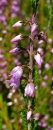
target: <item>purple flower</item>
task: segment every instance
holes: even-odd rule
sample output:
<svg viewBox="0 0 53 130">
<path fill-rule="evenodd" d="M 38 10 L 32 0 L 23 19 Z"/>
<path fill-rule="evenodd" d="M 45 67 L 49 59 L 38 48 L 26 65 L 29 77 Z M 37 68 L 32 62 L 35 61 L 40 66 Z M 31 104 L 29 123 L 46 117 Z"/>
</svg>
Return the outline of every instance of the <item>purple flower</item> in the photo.
<svg viewBox="0 0 53 130">
<path fill-rule="evenodd" d="M 18 66 L 16 67 L 11 71 L 10 76 L 12 76 L 10 80 L 9 79 L 10 86 L 13 86 L 11 87 L 16 88 L 20 86 L 20 80 L 22 76 L 23 72 L 22 67 Z"/>
<path fill-rule="evenodd" d="M 32 114 L 32 110 L 29 110 L 27 113 L 27 120 L 30 120 Z"/>
<path fill-rule="evenodd" d="M 11 53 L 17 53 L 19 51 L 19 47 L 18 49 L 17 47 L 9 51 Z"/>
<path fill-rule="evenodd" d="M 22 40 L 23 36 L 24 35 L 20 34 L 18 35 L 11 40 L 11 42 L 15 42 L 21 40 Z"/>
<path fill-rule="evenodd" d="M 53 126 L 52 128 L 48 128 L 48 130 L 53 130 Z"/>
<path fill-rule="evenodd" d="M 35 59 L 38 66 L 38 67 L 42 67 L 41 66 L 43 62 L 43 60 L 40 54 L 39 55 L 38 51 L 36 55 L 34 55 L 34 59 Z"/>
<path fill-rule="evenodd" d="M 12 27 L 17 27 L 22 26 L 23 22 L 21 21 L 19 21 L 15 23 Z"/>
<path fill-rule="evenodd" d="M 34 94 L 35 88 L 33 83 L 28 83 L 25 88 L 24 96 L 34 97 Z"/>
<path fill-rule="evenodd" d="M 20 78 L 17 79 L 16 77 L 12 77 L 9 82 L 10 82 L 10 86 L 14 88 L 16 88 L 20 86 Z"/>
<path fill-rule="evenodd" d="M 20 79 L 23 73 L 23 71 L 22 67 L 18 66 L 16 67 L 11 71 L 10 75 L 17 78 L 18 79 L 19 77 Z"/>
</svg>

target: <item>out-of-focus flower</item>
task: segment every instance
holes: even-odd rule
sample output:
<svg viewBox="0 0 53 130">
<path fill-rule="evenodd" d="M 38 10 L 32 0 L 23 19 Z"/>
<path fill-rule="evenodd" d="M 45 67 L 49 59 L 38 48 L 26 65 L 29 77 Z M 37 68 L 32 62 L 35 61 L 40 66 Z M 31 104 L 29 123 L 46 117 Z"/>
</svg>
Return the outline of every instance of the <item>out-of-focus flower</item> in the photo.
<svg viewBox="0 0 53 130">
<path fill-rule="evenodd" d="M 48 75 L 45 75 L 44 78 L 44 80 L 47 80 L 48 79 Z"/>
<path fill-rule="evenodd" d="M 38 125 L 41 127 L 45 128 L 47 125 L 47 123 L 45 122 L 40 122 L 42 121 L 38 122 Z"/>
<path fill-rule="evenodd" d="M 16 48 L 13 49 L 8 52 L 12 53 L 17 53 L 20 49 L 16 47 Z"/>
<path fill-rule="evenodd" d="M 51 52 L 53 55 L 53 49 L 52 47 Z"/>
<path fill-rule="evenodd" d="M 50 64 L 48 63 L 45 64 L 45 69 L 46 69 L 50 68 Z"/>
<path fill-rule="evenodd" d="M 42 44 L 44 41 L 43 40 L 39 40 L 38 44 Z"/>
<path fill-rule="evenodd" d="M 39 68 L 40 66 L 41 68 L 43 61 L 43 59 L 39 53 L 37 51 L 37 53 L 35 56 L 34 54 L 34 58 Z"/>
<path fill-rule="evenodd" d="M 34 97 L 34 94 L 35 88 L 33 83 L 28 83 L 25 88 L 24 96 Z"/>
<path fill-rule="evenodd" d="M 13 103 L 12 102 L 8 102 L 7 105 L 8 106 L 12 106 Z"/>
<path fill-rule="evenodd" d="M 29 110 L 27 113 L 27 120 L 30 120 L 32 114 L 32 110 Z"/>
<path fill-rule="evenodd" d="M 23 35 L 21 34 L 18 35 L 11 40 L 11 42 L 15 42 L 23 39 Z"/>
<path fill-rule="evenodd" d="M 38 48 L 37 51 L 42 55 L 43 55 L 43 51 L 42 48 Z"/>
<path fill-rule="evenodd" d="M 43 81 L 41 84 L 42 87 L 46 86 L 46 82 Z"/>
<path fill-rule="evenodd" d="M 40 113 L 39 115 L 39 113 L 35 113 L 37 114 L 34 114 L 34 120 L 39 120 Z"/>
<path fill-rule="evenodd" d="M 53 126 L 52 128 L 48 128 L 48 130 L 53 130 Z"/>
<path fill-rule="evenodd" d="M 16 22 L 12 27 L 14 27 L 12 28 L 22 26 L 23 22 L 21 21 Z"/>
</svg>

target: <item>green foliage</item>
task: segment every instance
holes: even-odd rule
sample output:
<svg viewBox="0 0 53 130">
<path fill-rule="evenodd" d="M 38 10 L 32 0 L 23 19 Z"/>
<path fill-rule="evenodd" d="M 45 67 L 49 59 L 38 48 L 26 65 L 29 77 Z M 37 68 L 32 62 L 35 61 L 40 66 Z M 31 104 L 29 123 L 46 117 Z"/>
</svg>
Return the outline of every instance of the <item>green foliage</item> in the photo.
<svg viewBox="0 0 53 130">
<path fill-rule="evenodd" d="M 39 86 L 39 77 L 38 66 L 36 64 L 34 67 L 34 72 L 33 70 L 34 74 L 34 77 L 33 75 L 34 78 L 33 77 L 34 81 L 35 87 L 36 85 Z"/>
<path fill-rule="evenodd" d="M 20 114 L 22 121 L 22 128 L 23 126 L 22 130 L 27 130 L 28 123 L 27 122 L 26 117 L 27 109 L 23 107 L 22 109 L 21 107 L 21 114 Z"/>
<path fill-rule="evenodd" d="M 36 14 L 37 9 L 39 0 L 30 0 L 31 6 L 32 6 L 32 10 L 33 14 Z"/>
</svg>

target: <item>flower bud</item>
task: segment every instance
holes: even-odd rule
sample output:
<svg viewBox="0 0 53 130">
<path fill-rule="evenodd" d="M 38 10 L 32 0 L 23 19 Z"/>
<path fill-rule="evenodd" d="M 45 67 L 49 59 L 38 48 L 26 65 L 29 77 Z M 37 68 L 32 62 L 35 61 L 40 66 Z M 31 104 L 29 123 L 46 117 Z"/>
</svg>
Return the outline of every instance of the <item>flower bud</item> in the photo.
<svg viewBox="0 0 53 130">
<path fill-rule="evenodd" d="M 11 40 L 11 42 L 15 42 L 23 39 L 23 35 L 21 34 L 18 35 Z"/>
<path fill-rule="evenodd" d="M 43 62 L 43 60 L 40 54 L 38 52 L 35 56 L 34 54 L 34 59 L 35 59 L 38 66 L 38 67 L 42 67 L 41 66 Z"/>
<path fill-rule="evenodd" d="M 34 23 L 33 25 L 32 23 L 31 31 L 32 33 L 36 31 L 37 31 L 37 29 L 38 25 Z"/>
<path fill-rule="evenodd" d="M 18 49 L 17 47 L 9 51 L 11 53 L 17 53 L 19 51 L 19 47 Z"/>
<path fill-rule="evenodd" d="M 15 23 L 12 27 L 15 28 L 13 27 L 18 27 L 22 26 L 23 22 L 21 21 L 19 21 Z"/>
<path fill-rule="evenodd" d="M 30 120 L 32 114 L 32 110 L 29 110 L 27 113 L 27 120 Z"/>
<path fill-rule="evenodd" d="M 24 96 L 34 97 L 34 92 L 35 88 L 33 83 L 28 83 L 25 88 Z"/>
</svg>

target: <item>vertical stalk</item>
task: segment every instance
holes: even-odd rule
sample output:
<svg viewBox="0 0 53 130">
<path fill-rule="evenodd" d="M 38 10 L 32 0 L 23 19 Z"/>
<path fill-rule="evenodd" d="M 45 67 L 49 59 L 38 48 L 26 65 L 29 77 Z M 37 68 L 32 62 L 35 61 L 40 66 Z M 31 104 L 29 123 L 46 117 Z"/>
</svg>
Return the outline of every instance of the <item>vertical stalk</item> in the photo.
<svg viewBox="0 0 53 130">
<path fill-rule="evenodd" d="M 30 68 L 29 77 L 29 81 L 33 81 L 33 55 L 32 57 L 33 51 L 33 43 L 30 43 L 30 51 L 29 60 Z M 32 98 L 29 98 L 28 104 L 28 108 L 29 110 L 32 105 Z M 30 122 L 28 124 L 28 130 L 32 129 L 31 128 L 31 119 Z M 34 16 L 32 16 L 32 24 L 33 24 L 35 20 L 34 21 Z M 33 35 L 31 31 L 31 38 L 33 39 L 34 36 Z"/>
</svg>

